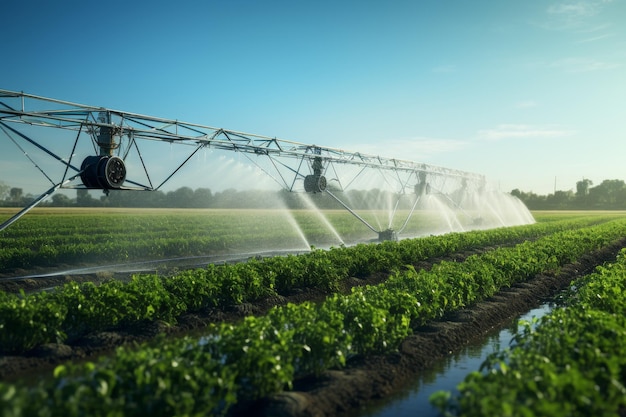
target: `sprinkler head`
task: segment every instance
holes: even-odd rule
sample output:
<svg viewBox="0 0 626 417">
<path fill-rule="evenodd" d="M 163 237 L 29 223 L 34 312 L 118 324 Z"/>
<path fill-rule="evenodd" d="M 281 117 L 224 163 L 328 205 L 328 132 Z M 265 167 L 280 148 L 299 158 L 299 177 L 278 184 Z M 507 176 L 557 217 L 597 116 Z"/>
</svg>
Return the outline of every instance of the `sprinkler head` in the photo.
<svg viewBox="0 0 626 417">
<path fill-rule="evenodd" d="M 379 234 L 379 241 L 397 241 L 398 239 L 396 232 L 392 229 L 386 229 L 388 230 L 380 231 Z"/>
<path fill-rule="evenodd" d="M 327 183 L 325 176 L 321 175 L 307 175 L 304 180 L 304 187 L 306 192 L 311 193 L 315 193 L 322 192 L 326 189 Z"/>
</svg>

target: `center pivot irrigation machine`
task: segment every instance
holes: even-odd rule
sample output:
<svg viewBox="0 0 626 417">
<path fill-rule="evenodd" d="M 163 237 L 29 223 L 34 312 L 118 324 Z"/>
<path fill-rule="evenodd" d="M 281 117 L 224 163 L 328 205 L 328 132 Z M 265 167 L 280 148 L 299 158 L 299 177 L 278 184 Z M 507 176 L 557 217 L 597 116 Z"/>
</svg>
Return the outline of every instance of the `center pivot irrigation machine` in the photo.
<svg viewBox="0 0 626 417">
<path fill-rule="evenodd" d="M 467 205 L 473 200 L 467 195 L 479 195 L 485 188 L 485 179 L 482 175 L 407 161 L 284 140 L 178 121 L 142 115 L 100 107 L 84 105 L 12 91 L 0 90 L 0 140 L 4 135 L 46 178 L 52 186 L 12 217 L 0 225 L 0 231 L 6 228 L 58 189 L 119 190 L 157 191 L 202 149 L 236 152 L 268 175 L 283 188 L 292 192 L 325 193 L 377 234 L 380 240 L 395 239 L 404 228 L 423 197 L 435 193 L 455 209 L 477 212 Z M 344 192 L 358 188 L 362 178 L 371 178 L 373 174 L 381 178 L 386 190 L 393 194 L 395 201 L 390 207 L 394 214 L 401 199 L 409 198 L 408 209 L 403 211 L 406 221 L 395 231 L 391 224 L 375 227 L 358 214 Z M 156 168 L 163 173 L 163 164 L 154 167 L 144 156 L 153 141 L 185 145 L 185 157 L 168 168 L 165 177 L 155 182 L 152 173 Z M 27 149 L 34 149 L 56 167 L 60 178 L 54 179 L 44 164 L 34 158 Z M 63 152 L 57 150 L 63 139 L 67 149 Z M 479 216 L 474 216 L 473 221 L 480 221 Z"/>
</svg>

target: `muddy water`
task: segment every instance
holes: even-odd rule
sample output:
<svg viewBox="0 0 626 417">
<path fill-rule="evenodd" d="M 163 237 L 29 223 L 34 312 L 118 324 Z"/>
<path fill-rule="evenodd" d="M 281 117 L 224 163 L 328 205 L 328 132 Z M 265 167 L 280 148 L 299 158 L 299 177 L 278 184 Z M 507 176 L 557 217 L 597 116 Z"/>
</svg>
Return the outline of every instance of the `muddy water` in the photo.
<svg viewBox="0 0 626 417">
<path fill-rule="evenodd" d="M 509 325 L 502 329 L 497 330 L 467 346 L 462 350 L 451 355 L 441 361 L 432 369 L 423 375 L 403 390 L 392 397 L 388 397 L 378 402 L 371 403 L 365 408 L 346 415 L 346 417 L 413 417 L 417 415 L 428 417 L 434 417 L 439 415 L 436 409 L 430 405 L 429 398 L 432 394 L 440 390 L 456 392 L 456 387 L 465 377 L 470 372 L 479 370 L 480 366 L 490 353 L 508 347 L 520 320 L 530 320 L 534 317 L 539 318 L 550 312 L 553 307 L 553 304 L 545 304 L 511 321 Z"/>
</svg>

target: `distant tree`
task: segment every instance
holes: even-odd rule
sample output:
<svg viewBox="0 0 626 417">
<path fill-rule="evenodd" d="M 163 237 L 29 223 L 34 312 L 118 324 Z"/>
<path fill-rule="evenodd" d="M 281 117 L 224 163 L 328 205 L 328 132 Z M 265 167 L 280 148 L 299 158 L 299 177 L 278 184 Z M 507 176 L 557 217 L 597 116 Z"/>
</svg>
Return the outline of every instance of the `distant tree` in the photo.
<svg viewBox="0 0 626 417">
<path fill-rule="evenodd" d="M 16 202 L 20 202 L 21 198 L 22 198 L 23 192 L 22 188 L 18 188 L 14 187 L 10 189 L 10 197 L 11 201 Z"/>
<path fill-rule="evenodd" d="M 100 204 L 105 207 L 127 207 L 126 203 L 124 200 L 124 191 L 116 190 L 111 190 L 107 193 L 103 193 L 100 197 Z"/>
<path fill-rule="evenodd" d="M 137 200 L 137 204 L 141 204 L 141 207 L 164 207 L 167 198 L 165 193 L 161 191 L 148 191 L 144 192 L 130 192 L 130 194 L 133 194 Z"/>
<path fill-rule="evenodd" d="M 192 207 L 194 192 L 190 187 L 182 187 L 176 190 L 171 191 L 166 194 L 166 203 L 167 207 L 183 208 L 188 207 Z"/>
<path fill-rule="evenodd" d="M 589 191 L 589 199 L 591 204 L 594 208 L 605 209 L 609 209 L 626 208 L 626 185 L 623 180 L 613 179 L 615 180 L 605 180 L 596 187 L 592 187 Z"/>
<path fill-rule="evenodd" d="M 589 190 L 591 185 L 593 185 L 592 181 L 588 179 L 584 179 L 577 182 L 576 185 L 576 193 L 575 197 L 574 208 L 583 209 L 590 208 Z"/>
<path fill-rule="evenodd" d="M 0 181 L 0 200 L 6 200 L 9 195 L 10 189 L 11 187 Z"/>
<path fill-rule="evenodd" d="M 210 207 L 213 201 L 213 195 L 210 189 L 204 188 L 197 188 L 193 193 L 192 201 L 191 202 L 191 206 L 195 208 L 206 208 Z"/>
<path fill-rule="evenodd" d="M 97 201 L 98 200 L 93 199 L 91 195 L 88 190 L 84 189 L 77 189 L 76 204 L 77 206 L 82 207 L 89 207 L 94 206 Z"/>
<path fill-rule="evenodd" d="M 571 208 L 571 204 L 574 198 L 574 194 L 571 190 L 569 191 L 557 191 L 553 194 L 548 195 L 546 199 L 547 208 L 554 209 L 566 209 Z"/>
<path fill-rule="evenodd" d="M 235 208 L 240 207 L 241 203 L 238 193 L 235 189 L 230 188 L 225 190 L 215 193 L 215 202 L 214 207 L 219 208 Z"/>
<path fill-rule="evenodd" d="M 67 207 L 73 205 L 74 202 L 69 197 L 64 194 L 54 194 L 52 197 L 52 205 L 56 207 Z"/>
<path fill-rule="evenodd" d="M 589 193 L 589 189 L 591 185 L 594 185 L 592 181 L 588 179 L 584 179 L 582 180 L 577 182 L 576 185 L 576 196 L 580 198 L 582 198 L 586 197 Z"/>
<path fill-rule="evenodd" d="M 285 189 L 281 189 L 277 194 L 277 199 L 283 203 L 286 208 L 293 209 L 303 209 L 305 206 L 303 200 L 295 193 L 289 191 Z"/>
<path fill-rule="evenodd" d="M 547 196 L 543 196 L 530 192 L 524 192 L 517 189 L 511 191 L 512 195 L 520 199 L 529 209 L 534 210 L 540 210 L 548 208 L 547 200 Z"/>
</svg>

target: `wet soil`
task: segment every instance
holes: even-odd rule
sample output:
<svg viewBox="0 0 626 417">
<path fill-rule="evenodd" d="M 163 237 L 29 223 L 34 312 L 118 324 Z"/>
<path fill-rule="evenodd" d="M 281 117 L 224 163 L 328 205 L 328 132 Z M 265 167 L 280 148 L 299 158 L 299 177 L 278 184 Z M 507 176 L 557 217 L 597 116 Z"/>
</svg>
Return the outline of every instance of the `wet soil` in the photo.
<svg viewBox="0 0 626 417">
<path fill-rule="evenodd" d="M 552 298 L 577 278 L 592 271 L 596 266 L 615 259 L 617 252 L 626 245 L 625 238 L 590 255 L 583 256 L 578 262 L 564 266 L 557 272 L 537 276 L 526 282 L 504 289 L 489 299 L 422 327 L 414 327 L 414 334 L 405 339 L 397 351 L 389 354 L 352 358 L 344 369 L 327 371 L 317 378 L 305 378 L 294 382 L 294 389 L 252 402 L 239 404 L 228 414 L 232 417 L 247 416 L 304 417 L 339 416 L 364 405 L 371 400 L 384 397 L 405 386 L 440 359 L 462 348 L 474 339 L 478 338 L 494 328 L 505 325 L 510 319 L 535 307 Z M 181 316 L 175 326 L 159 322 L 143 322 L 136 325 L 111 331 L 89 334 L 68 344 L 47 344 L 18 356 L 0 356 L 0 381 L 36 380 L 50 374 L 52 368 L 67 361 L 93 360 L 101 355 L 109 354 L 118 346 L 149 341 L 161 333 L 174 337 L 201 330 L 209 324 L 222 321 L 236 321 L 250 314 L 263 314 L 274 306 L 305 301 L 322 301 L 328 294 L 316 289 L 303 289 L 287 294 L 278 295 L 253 303 L 248 303 L 219 310 L 207 310 Z M 343 283 L 341 291 L 348 293 L 353 286 L 381 283 L 389 276 L 382 273 L 364 278 L 350 278 Z M 443 259 L 461 261 L 468 256 L 493 249 L 482 248 L 420 263 L 415 268 L 426 269 Z M 44 285 L 59 285 L 59 280 L 66 281 L 69 277 L 57 277 Z M 111 277 L 85 276 L 82 280 L 96 280 Z"/>
<path fill-rule="evenodd" d="M 296 381 L 293 391 L 280 393 L 253 403 L 241 405 L 232 412 L 232 416 L 285 417 L 319 417 L 340 416 L 363 406 L 370 401 L 387 396 L 418 378 L 420 373 L 426 370 L 439 360 L 461 349 L 473 340 L 482 336 L 493 329 L 505 325 L 513 318 L 553 298 L 574 280 L 591 272 L 598 265 L 614 260 L 619 250 L 626 246 L 626 238 L 590 255 L 583 256 L 578 262 L 564 266 L 556 273 L 537 276 L 530 280 L 503 290 L 486 301 L 456 312 L 443 320 L 432 322 L 426 326 L 414 328 L 414 334 L 406 338 L 397 351 L 391 354 L 353 358 L 345 369 L 327 371 L 319 378 Z M 419 415 L 420 410 L 413 410 Z"/>
</svg>

